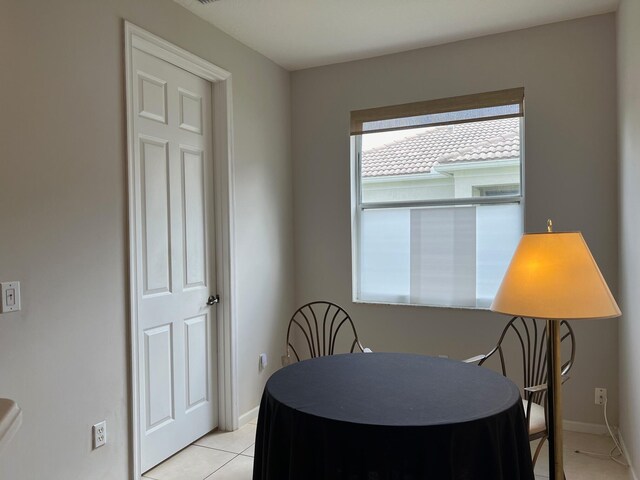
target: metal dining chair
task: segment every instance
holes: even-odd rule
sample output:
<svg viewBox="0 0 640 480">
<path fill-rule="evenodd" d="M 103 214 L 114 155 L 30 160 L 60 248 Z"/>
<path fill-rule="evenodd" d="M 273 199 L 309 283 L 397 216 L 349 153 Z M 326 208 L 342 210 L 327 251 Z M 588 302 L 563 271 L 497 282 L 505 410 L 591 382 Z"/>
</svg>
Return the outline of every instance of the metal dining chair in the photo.
<svg viewBox="0 0 640 480">
<path fill-rule="evenodd" d="M 496 346 L 487 354 L 476 356 L 463 361 L 467 363 L 476 363 L 481 366 L 496 353 L 499 355 L 502 374 L 508 377 L 504 347 L 506 339 L 514 340 L 521 353 L 523 396 L 523 404 L 526 415 L 530 441 L 541 439 L 532 458 L 535 465 L 543 444 L 548 437 L 547 406 L 547 339 L 546 322 L 542 320 L 513 317 L 504 328 Z M 569 359 L 561 365 L 562 383 L 569 379 L 567 375 L 573 365 L 575 357 L 575 336 L 573 330 L 567 321 L 562 321 L 560 325 L 561 343 L 566 346 L 563 350 L 569 349 Z"/>
<path fill-rule="evenodd" d="M 351 342 L 349 353 L 356 351 L 365 352 L 372 352 L 369 348 L 364 347 L 358 337 L 353 321 L 347 312 L 339 305 L 326 301 L 314 301 L 304 305 L 297 310 L 290 319 L 287 331 L 286 344 L 286 354 L 282 358 L 283 367 L 298 360 L 328 355 L 334 355 L 339 333 L 343 333 L 341 338 Z M 353 341 L 348 336 L 350 332 L 353 336 Z M 346 326 L 346 330 L 341 327 Z"/>
</svg>

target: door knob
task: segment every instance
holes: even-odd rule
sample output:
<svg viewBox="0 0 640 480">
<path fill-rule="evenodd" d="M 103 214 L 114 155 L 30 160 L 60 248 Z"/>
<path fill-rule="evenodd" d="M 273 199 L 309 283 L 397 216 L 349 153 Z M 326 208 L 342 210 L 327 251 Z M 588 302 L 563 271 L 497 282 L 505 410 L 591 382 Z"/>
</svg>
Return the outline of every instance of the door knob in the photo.
<svg viewBox="0 0 640 480">
<path fill-rule="evenodd" d="M 213 295 L 209 296 L 207 301 L 207 305 L 211 306 L 219 303 L 220 302 L 219 295 L 216 294 L 215 296 Z"/>
</svg>

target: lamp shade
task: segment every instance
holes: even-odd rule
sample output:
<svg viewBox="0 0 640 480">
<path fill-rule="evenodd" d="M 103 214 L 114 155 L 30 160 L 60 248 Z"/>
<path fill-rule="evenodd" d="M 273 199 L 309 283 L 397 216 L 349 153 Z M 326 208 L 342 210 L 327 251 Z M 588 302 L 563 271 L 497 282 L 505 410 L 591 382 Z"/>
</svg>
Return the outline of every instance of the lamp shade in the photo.
<svg viewBox="0 0 640 480">
<path fill-rule="evenodd" d="M 526 234 L 522 237 L 491 306 L 492 311 L 518 316 L 523 316 L 544 319 L 575 319 L 610 318 L 619 316 L 621 312 L 580 232 L 559 232 Z"/>
</svg>

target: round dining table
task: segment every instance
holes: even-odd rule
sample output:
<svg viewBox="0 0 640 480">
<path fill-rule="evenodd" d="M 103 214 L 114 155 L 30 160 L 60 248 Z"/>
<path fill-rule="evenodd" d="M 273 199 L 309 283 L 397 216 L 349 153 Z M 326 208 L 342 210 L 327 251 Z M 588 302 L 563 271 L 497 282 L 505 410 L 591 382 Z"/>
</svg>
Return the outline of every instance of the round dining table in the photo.
<svg viewBox="0 0 640 480">
<path fill-rule="evenodd" d="M 449 359 L 402 353 L 358 353 L 320 357 L 295 363 L 274 373 L 267 382 L 261 402 L 256 435 L 253 480 L 516 480 L 534 480 L 527 427 L 519 389 L 512 381 L 489 369 Z"/>
</svg>

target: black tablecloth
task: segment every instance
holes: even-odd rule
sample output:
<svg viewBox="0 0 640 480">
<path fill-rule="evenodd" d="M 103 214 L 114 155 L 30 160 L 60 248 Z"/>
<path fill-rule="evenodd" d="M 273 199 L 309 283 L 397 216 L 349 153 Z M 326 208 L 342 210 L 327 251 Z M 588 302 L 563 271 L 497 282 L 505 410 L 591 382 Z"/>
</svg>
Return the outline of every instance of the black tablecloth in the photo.
<svg viewBox="0 0 640 480">
<path fill-rule="evenodd" d="M 328 356 L 296 363 L 277 372 L 268 380 L 261 403 L 256 438 L 253 480 L 396 480 L 445 479 L 534 480 L 526 423 L 518 389 L 509 379 L 487 369 L 447 359 L 396 353 L 372 353 Z"/>
</svg>

